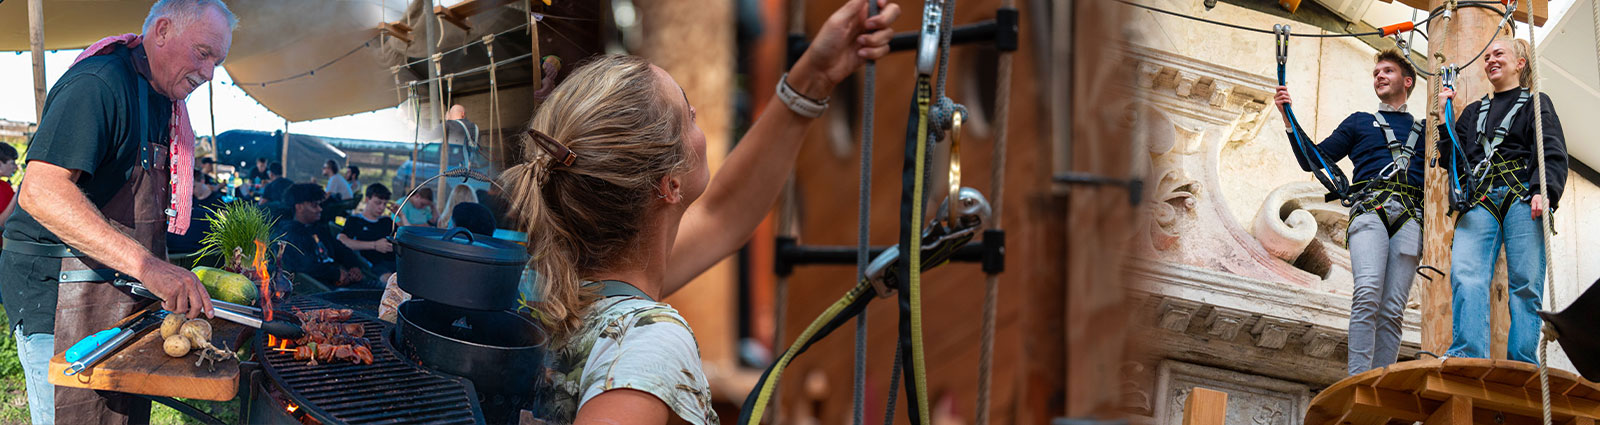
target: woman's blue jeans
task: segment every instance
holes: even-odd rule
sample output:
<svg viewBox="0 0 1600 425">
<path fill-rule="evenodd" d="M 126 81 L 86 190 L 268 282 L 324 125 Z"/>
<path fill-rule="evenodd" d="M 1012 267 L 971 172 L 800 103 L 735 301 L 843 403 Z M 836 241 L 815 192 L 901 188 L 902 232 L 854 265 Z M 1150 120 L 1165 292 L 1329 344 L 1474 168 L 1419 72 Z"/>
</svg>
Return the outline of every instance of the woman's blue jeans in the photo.
<svg viewBox="0 0 1600 425">
<path fill-rule="evenodd" d="M 1532 219 L 1530 203 L 1516 200 L 1510 207 L 1503 221 L 1498 219 L 1484 206 L 1475 206 L 1457 220 L 1452 249 L 1451 280 L 1453 306 L 1453 339 L 1447 355 L 1453 357 L 1490 358 L 1490 283 L 1502 243 L 1506 250 L 1509 291 L 1510 326 L 1508 338 L 1508 359 L 1537 364 L 1536 349 L 1540 338 L 1541 320 L 1535 312 L 1541 307 L 1545 267 L 1544 239 L 1538 221 Z M 1507 187 L 1496 187 L 1488 195 L 1495 200 L 1505 199 Z"/>
</svg>

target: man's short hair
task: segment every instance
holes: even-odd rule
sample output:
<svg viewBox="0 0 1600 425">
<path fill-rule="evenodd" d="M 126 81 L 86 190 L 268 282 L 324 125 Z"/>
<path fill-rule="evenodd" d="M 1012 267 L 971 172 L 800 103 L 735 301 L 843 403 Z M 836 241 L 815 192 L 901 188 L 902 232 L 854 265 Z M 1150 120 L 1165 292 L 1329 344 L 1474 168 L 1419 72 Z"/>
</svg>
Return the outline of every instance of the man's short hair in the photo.
<svg viewBox="0 0 1600 425">
<path fill-rule="evenodd" d="M 299 183 L 291 186 L 285 191 L 285 200 L 287 204 L 292 206 L 307 202 L 321 202 L 326 196 L 325 192 L 319 185 L 312 183 Z"/>
<path fill-rule="evenodd" d="M 352 178 L 360 178 L 360 167 L 353 165 L 347 166 L 347 171 L 351 174 Z"/>
<path fill-rule="evenodd" d="M 0 162 L 18 160 L 19 155 L 15 147 L 8 143 L 0 143 Z"/>
<path fill-rule="evenodd" d="M 414 197 L 430 201 L 434 201 L 434 193 L 431 187 L 424 187 L 416 190 Z"/>
<path fill-rule="evenodd" d="M 148 34 L 157 20 L 162 17 L 167 17 L 180 27 L 193 22 L 201 16 L 206 9 L 213 8 L 220 12 L 224 17 L 230 30 L 236 29 L 239 20 L 221 0 L 159 0 L 152 6 L 142 27 L 142 33 Z"/>
<path fill-rule="evenodd" d="M 378 198 L 379 199 L 387 200 L 391 199 L 392 195 L 391 191 L 384 185 L 380 183 L 375 183 L 368 185 L 365 191 L 365 196 Z"/>
<path fill-rule="evenodd" d="M 1394 64 L 1401 72 L 1402 76 L 1413 79 L 1413 83 L 1411 87 L 1406 88 L 1406 93 L 1408 97 L 1416 86 L 1416 75 L 1414 69 L 1406 58 L 1405 53 L 1396 48 L 1390 48 L 1380 51 L 1375 57 L 1375 63 L 1390 62 Z"/>
<path fill-rule="evenodd" d="M 283 167 L 281 163 L 276 162 L 272 162 L 268 167 L 268 171 L 269 175 L 283 176 Z"/>
<path fill-rule="evenodd" d="M 256 161 L 257 163 L 264 164 L 268 163 L 269 159 L 269 158 L 264 156 L 262 157 L 258 157 Z"/>
</svg>

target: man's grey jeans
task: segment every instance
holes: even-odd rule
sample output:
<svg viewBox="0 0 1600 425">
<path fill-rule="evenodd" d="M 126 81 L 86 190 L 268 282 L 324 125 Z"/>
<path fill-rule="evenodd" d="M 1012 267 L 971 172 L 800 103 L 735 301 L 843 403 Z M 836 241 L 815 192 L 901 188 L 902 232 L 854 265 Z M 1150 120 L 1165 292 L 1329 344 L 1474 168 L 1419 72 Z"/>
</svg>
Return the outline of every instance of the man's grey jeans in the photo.
<svg viewBox="0 0 1600 425">
<path fill-rule="evenodd" d="M 1397 361 L 1404 310 L 1420 258 L 1421 246 L 1421 223 L 1415 220 L 1408 221 L 1391 237 L 1383 221 L 1403 219 L 1403 207 L 1392 200 L 1380 210 L 1362 214 L 1350 220 L 1347 237 L 1354 279 L 1348 341 L 1348 372 L 1352 375 L 1389 365 Z"/>
<path fill-rule="evenodd" d="M 36 425 L 46 425 L 55 423 L 54 386 L 47 381 L 50 360 L 53 356 L 54 344 L 54 335 L 49 333 L 37 333 L 24 336 L 20 325 L 14 329 L 13 335 L 16 340 L 18 356 L 23 367 L 31 421 Z"/>
</svg>

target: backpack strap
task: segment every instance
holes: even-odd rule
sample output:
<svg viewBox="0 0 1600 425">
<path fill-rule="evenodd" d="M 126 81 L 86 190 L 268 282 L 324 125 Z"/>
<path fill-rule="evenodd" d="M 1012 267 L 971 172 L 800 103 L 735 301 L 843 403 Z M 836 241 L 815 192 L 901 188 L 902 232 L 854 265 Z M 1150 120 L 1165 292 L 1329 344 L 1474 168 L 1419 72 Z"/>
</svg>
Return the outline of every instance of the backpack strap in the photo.
<svg viewBox="0 0 1600 425">
<path fill-rule="evenodd" d="M 599 286 L 599 292 L 601 296 L 607 298 L 617 296 L 637 297 L 654 302 L 655 300 L 644 292 L 631 284 L 625 282 L 613 280 L 606 280 L 597 282 L 590 283 L 584 286 Z"/>
</svg>

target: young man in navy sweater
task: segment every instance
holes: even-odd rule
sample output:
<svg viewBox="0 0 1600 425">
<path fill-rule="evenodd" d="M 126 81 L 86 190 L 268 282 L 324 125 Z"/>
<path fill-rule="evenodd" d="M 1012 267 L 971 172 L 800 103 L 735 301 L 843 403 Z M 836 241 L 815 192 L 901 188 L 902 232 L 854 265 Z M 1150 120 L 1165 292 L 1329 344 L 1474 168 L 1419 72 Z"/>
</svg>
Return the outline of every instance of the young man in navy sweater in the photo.
<svg viewBox="0 0 1600 425">
<path fill-rule="evenodd" d="M 1354 166 L 1354 183 L 1348 195 L 1352 201 L 1347 238 L 1354 281 L 1348 343 L 1348 372 L 1352 375 L 1391 364 L 1397 360 L 1403 314 L 1421 249 L 1423 162 L 1419 149 L 1422 128 L 1406 110 L 1405 101 L 1414 87 L 1416 73 L 1398 50 L 1390 49 L 1377 54 L 1373 71 L 1373 89 L 1379 100 L 1376 111 L 1352 113 L 1315 149 L 1330 163 L 1348 156 Z M 1307 155 L 1299 144 L 1292 144 L 1302 170 L 1313 171 Z M 1281 113 L 1285 104 L 1291 103 L 1287 88 L 1280 85 L 1274 99 Z M 1295 132 L 1295 125 L 1285 116 L 1286 127 Z"/>
</svg>

